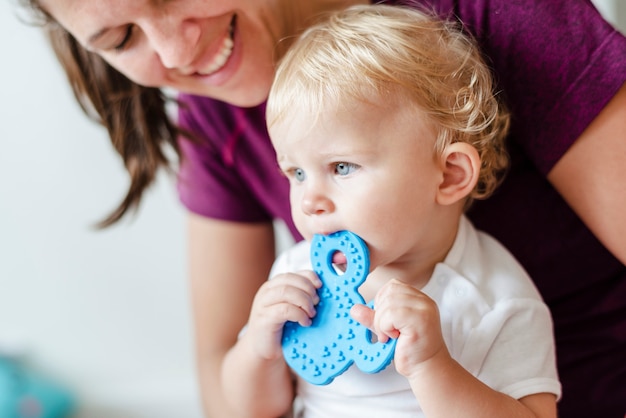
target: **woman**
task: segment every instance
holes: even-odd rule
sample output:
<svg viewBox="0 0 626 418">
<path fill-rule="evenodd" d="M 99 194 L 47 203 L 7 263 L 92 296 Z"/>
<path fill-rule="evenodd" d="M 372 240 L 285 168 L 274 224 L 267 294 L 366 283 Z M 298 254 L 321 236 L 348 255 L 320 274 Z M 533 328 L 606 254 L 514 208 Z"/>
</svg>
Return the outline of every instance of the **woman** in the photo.
<svg viewBox="0 0 626 418">
<path fill-rule="evenodd" d="M 205 408 L 209 416 L 230 416 L 221 402 L 220 372 L 223 356 L 234 343 L 258 288 L 265 280 L 274 256 L 273 219 L 283 219 L 299 239 L 289 216 L 286 181 L 278 175 L 264 123 L 264 104 L 276 63 L 294 37 L 320 13 L 367 1 L 351 0 L 139 0 L 24 0 L 44 13 L 53 45 L 84 108 L 108 128 L 114 145 L 122 156 L 132 180 L 127 197 L 103 225 L 113 223 L 136 204 L 158 168 L 168 165 L 164 148 L 177 147 L 175 127 L 165 117 L 160 86 L 181 91 L 180 125 L 196 139 L 180 141 L 182 160 L 179 184 L 180 198 L 189 210 L 189 245 L 199 371 Z M 527 269 L 553 312 L 563 398 L 560 407 L 560 417 L 623 416 L 626 409 L 623 399 L 626 366 L 621 359 L 626 340 L 626 261 L 625 179 L 626 131 L 626 40 L 602 20 L 588 0 L 544 2 L 540 1 L 423 0 L 403 2 L 435 9 L 443 16 L 457 16 L 476 37 L 491 63 L 513 116 L 509 146 L 513 167 L 498 192 L 487 201 L 476 203 L 468 215 L 478 227 L 492 234 L 507 246 Z"/>
</svg>

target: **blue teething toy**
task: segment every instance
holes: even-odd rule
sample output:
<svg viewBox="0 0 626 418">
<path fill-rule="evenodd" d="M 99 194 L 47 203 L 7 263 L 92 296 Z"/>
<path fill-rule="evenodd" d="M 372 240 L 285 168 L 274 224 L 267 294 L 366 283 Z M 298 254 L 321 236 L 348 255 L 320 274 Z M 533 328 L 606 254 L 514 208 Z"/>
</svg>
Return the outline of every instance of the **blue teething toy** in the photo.
<svg viewBox="0 0 626 418">
<path fill-rule="evenodd" d="M 327 236 L 314 235 L 311 245 L 311 261 L 315 272 L 323 283 L 318 292 L 320 301 L 316 308 L 317 312 L 310 327 L 303 327 L 295 322 L 287 322 L 283 330 L 282 343 L 283 355 L 288 365 L 301 377 L 312 384 L 325 385 L 344 372 L 354 363 L 365 373 L 376 373 L 387 367 L 393 358 L 396 339 L 391 339 L 384 343 L 372 341 L 372 332 L 351 318 L 349 310 L 356 303 L 365 303 L 357 289 L 365 280 L 369 272 L 369 254 L 366 244 L 354 233 L 347 231 L 339 231 Z M 342 273 L 336 271 L 332 264 L 332 258 L 337 251 L 345 254 L 347 261 L 346 271 Z M 368 306 L 373 307 L 372 302 Z"/>
</svg>

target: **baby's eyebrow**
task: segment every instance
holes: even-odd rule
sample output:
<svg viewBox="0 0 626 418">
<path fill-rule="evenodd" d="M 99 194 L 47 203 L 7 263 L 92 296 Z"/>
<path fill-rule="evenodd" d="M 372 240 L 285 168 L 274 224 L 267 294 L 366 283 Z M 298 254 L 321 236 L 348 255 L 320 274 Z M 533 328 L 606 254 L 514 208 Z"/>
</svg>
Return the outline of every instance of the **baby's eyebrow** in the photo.
<svg viewBox="0 0 626 418">
<path fill-rule="evenodd" d="M 280 167 L 281 164 L 285 164 L 287 159 L 285 156 L 286 155 L 277 155 L 276 160 L 276 161 Z"/>
</svg>

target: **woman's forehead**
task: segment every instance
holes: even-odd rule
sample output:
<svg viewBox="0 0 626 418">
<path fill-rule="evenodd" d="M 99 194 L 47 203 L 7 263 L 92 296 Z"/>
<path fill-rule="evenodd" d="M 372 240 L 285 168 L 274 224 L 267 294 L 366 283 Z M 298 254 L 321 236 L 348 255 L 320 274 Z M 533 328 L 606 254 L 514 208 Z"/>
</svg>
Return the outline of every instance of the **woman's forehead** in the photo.
<svg viewBox="0 0 626 418">
<path fill-rule="evenodd" d="M 43 9 L 47 11 L 53 18 L 83 44 L 86 44 L 90 37 L 109 26 L 122 24 L 135 8 L 140 7 L 144 1 L 100 0 L 39 0 Z"/>
</svg>

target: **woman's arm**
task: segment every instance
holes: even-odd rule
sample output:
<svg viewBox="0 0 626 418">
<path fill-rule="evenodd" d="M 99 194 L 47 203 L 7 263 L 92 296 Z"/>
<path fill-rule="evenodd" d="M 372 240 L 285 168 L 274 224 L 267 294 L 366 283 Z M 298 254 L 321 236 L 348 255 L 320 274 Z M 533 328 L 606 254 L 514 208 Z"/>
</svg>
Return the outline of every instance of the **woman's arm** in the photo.
<svg viewBox="0 0 626 418">
<path fill-rule="evenodd" d="M 626 216 L 624 215 L 626 207 L 626 83 L 564 155 L 549 173 L 548 179 L 596 236 L 616 258 L 626 265 Z"/>
<path fill-rule="evenodd" d="M 199 372 L 200 387 L 204 410 L 208 417 L 216 417 L 237 416 L 229 410 L 222 392 L 222 366 L 225 354 L 236 344 L 238 334 L 247 321 L 254 296 L 259 288 L 267 279 L 275 254 L 273 225 L 271 223 L 251 224 L 228 222 L 210 219 L 191 214 L 188 218 L 188 244 L 191 292 L 195 330 L 197 363 Z"/>
</svg>

